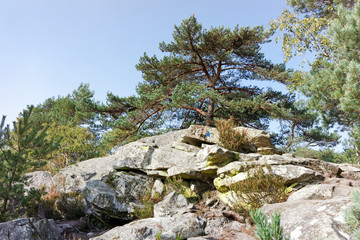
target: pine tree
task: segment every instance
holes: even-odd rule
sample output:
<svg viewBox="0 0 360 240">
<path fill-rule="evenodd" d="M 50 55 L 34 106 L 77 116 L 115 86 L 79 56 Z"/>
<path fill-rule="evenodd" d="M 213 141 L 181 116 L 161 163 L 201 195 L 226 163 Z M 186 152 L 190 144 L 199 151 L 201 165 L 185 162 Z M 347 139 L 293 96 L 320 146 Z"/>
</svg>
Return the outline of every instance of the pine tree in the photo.
<svg viewBox="0 0 360 240">
<path fill-rule="evenodd" d="M 193 15 L 174 28 L 173 41 L 169 43 L 161 42 L 159 48 L 165 55 L 160 59 L 155 56 L 150 57 L 145 52 L 136 67 L 143 73 L 143 80 L 137 87 L 138 96 L 123 98 L 108 94 L 108 106 L 103 106 L 99 111 L 106 113 L 109 118 L 114 120 L 113 126 L 119 127 L 125 132 L 133 132 L 149 129 L 158 129 L 166 125 L 176 129 L 187 127 L 191 124 L 214 125 L 214 118 L 233 119 L 237 125 L 241 125 L 264 129 L 268 128 L 269 119 L 281 119 L 293 135 L 299 126 L 306 128 L 313 124 L 314 118 L 304 114 L 307 110 L 297 108 L 293 95 L 258 87 L 272 81 L 285 85 L 289 74 L 282 64 L 276 65 L 267 60 L 260 51 L 261 45 L 267 42 L 270 34 L 259 26 L 254 28 L 237 26 L 233 29 L 222 27 L 213 27 L 204 30 Z"/>
<path fill-rule="evenodd" d="M 57 145 L 52 142 L 45 139 L 47 127 L 41 131 L 31 123 L 30 117 L 33 107 L 29 107 L 29 110 L 24 110 L 16 122 L 13 123 L 13 129 L 10 130 L 9 126 L 5 126 L 5 117 L 3 117 L 0 127 L 0 222 L 5 221 L 10 218 L 18 217 L 24 213 L 24 209 L 26 205 L 31 204 L 31 199 L 35 198 L 39 199 L 40 194 L 33 191 L 29 194 L 25 195 L 24 184 L 26 184 L 26 179 L 22 176 L 27 172 L 38 168 L 44 164 L 42 157 L 55 149 Z"/>
</svg>

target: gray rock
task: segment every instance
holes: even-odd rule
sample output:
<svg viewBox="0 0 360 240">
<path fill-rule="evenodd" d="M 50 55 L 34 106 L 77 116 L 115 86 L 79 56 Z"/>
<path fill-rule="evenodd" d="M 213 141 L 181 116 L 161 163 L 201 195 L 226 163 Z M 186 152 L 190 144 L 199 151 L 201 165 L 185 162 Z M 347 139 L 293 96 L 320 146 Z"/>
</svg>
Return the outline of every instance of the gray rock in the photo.
<svg viewBox="0 0 360 240">
<path fill-rule="evenodd" d="M 54 221 L 50 219 L 51 220 L 44 219 L 38 220 L 31 218 L 25 218 L 21 219 L 13 220 L 8 222 L 0 223 L 0 239 L 5 240 L 20 240 L 24 239 L 29 240 L 40 240 L 51 239 L 58 240 L 62 239 L 59 231 Z"/>
<path fill-rule="evenodd" d="M 103 182 L 99 180 L 92 180 L 87 182 L 85 186 L 81 191 L 89 208 L 87 213 L 91 213 L 105 220 L 117 219 L 124 220 L 130 220 L 131 218 L 129 214 L 131 210 L 131 206 L 127 202 L 118 200 L 118 195 L 116 191 L 111 188 Z"/>
<path fill-rule="evenodd" d="M 188 211 L 192 206 L 187 200 L 184 196 L 174 191 L 167 195 L 166 195 L 162 201 L 154 205 L 154 216 L 155 218 L 162 217 L 171 217 L 178 214 L 182 214 Z"/>
<path fill-rule="evenodd" d="M 346 229 L 343 214 L 344 210 L 350 206 L 351 202 L 351 197 L 342 197 L 344 198 L 339 198 L 323 200 L 303 200 L 280 203 L 270 205 L 266 204 L 261 208 L 268 217 L 276 210 L 281 213 L 281 225 L 284 229 L 284 233 L 288 235 L 293 240 L 302 240 L 325 239 L 337 240 L 350 239 Z"/>
<path fill-rule="evenodd" d="M 288 199 L 287 201 L 310 200 L 319 200 L 328 199 L 332 198 L 335 187 L 334 185 L 326 184 L 318 184 L 316 185 L 308 185 L 292 194 Z"/>
<path fill-rule="evenodd" d="M 204 230 L 206 225 L 206 221 L 195 214 L 191 213 L 180 215 L 176 215 L 172 217 L 153 218 L 149 218 L 136 221 L 130 223 L 119 227 L 114 228 L 107 232 L 97 237 L 91 238 L 91 240 L 123 239 L 130 240 L 154 240 L 158 235 L 163 240 L 174 240 L 178 236 L 187 239 L 191 237 L 200 236 L 204 235 Z"/>
<path fill-rule="evenodd" d="M 182 151 L 171 148 L 165 147 L 160 147 L 162 148 L 155 149 L 152 155 L 151 162 L 146 168 L 146 170 L 157 170 L 168 169 L 175 166 L 180 166 L 187 167 L 192 166 L 195 158 L 195 154 L 194 153 Z"/>
<path fill-rule="evenodd" d="M 32 172 L 24 174 L 24 176 L 27 180 L 27 185 L 25 185 L 25 189 L 28 190 L 31 188 L 39 189 L 44 188 L 48 193 L 50 190 L 54 185 L 54 184 L 51 173 L 46 171 L 35 171 L 33 172 Z"/>
<path fill-rule="evenodd" d="M 123 172 L 118 172 L 114 174 L 114 178 L 113 182 L 108 184 L 116 190 L 117 194 L 117 200 L 125 202 L 133 202 L 141 200 L 146 193 L 150 191 L 151 186 L 154 180 L 145 175 L 129 172 L 121 171 Z"/>
<path fill-rule="evenodd" d="M 105 220 L 109 219 L 110 222 L 111 219 L 128 220 L 132 219 L 130 215 L 133 210 L 133 203 L 139 202 L 150 189 L 153 179 L 144 175 L 128 172 L 119 172 L 106 179 L 106 183 L 99 180 L 93 180 L 86 182 L 85 186 L 81 191 L 89 208 L 88 211 Z"/>
<path fill-rule="evenodd" d="M 116 161 L 116 156 L 109 156 L 107 157 L 97 158 L 91 159 L 84 161 L 78 163 L 67 167 L 63 169 L 57 174 L 53 178 L 54 183 L 57 187 L 58 191 L 67 193 L 72 192 L 78 192 L 86 185 L 86 181 L 95 180 L 100 180 L 114 172 L 113 165 L 114 161 Z"/>
<path fill-rule="evenodd" d="M 154 151 L 157 146 L 154 144 L 149 144 L 137 141 L 127 144 L 124 146 L 119 147 L 115 154 L 116 160 L 113 164 L 113 168 L 117 170 L 138 169 L 145 169 L 150 163 L 152 155 Z"/>
<path fill-rule="evenodd" d="M 270 166 L 271 175 L 272 174 L 279 176 L 285 179 L 286 179 L 286 184 L 296 183 L 299 185 L 307 185 L 307 184 L 321 181 L 325 179 L 325 177 L 318 172 L 315 171 L 311 169 L 300 166 L 288 165 L 272 165 L 274 166 Z M 263 168 L 264 172 L 266 172 L 268 168 Z"/>
<path fill-rule="evenodd" d="M 296 183 L 300 186 L 318 182 L 324 180 L 325 177 L 319 173 L 311 169 L 300 166 L 288 165 L 270 165 L 270 173 L 267 167 L 262 168 L 264 172 L 279 176 L 286 179 L 286 184 Z M 218 178 L 214 179 L 214 184 L 217 189 L 222 192 L 228 191 L 228 187 L 233 184 L 243 181 L 253 174 L 254 168 L 247 169 L 251 166 L 251 164 L 245 165 L 238 163 L 233 163 L 228 167 L 226 167 L 217 171 L 221 173 Z M 236 174 L 236 172 L 245 170 L 249 169 L 245 172 L 240 172 Z M 256 163 L 252 165 L 257 165 Z M 223 174 L 227 173 L 228 175 Z"/>
<path fill-rule="evenodd" d="M 165 186 L 163 182 L 161 180 L 157 179 L 154 182 L 154 183 L 151 190 L 151 197 L 155 197 L 155 195 L 158 195 L 159 196 L 163 194 Z"/>
</svg>

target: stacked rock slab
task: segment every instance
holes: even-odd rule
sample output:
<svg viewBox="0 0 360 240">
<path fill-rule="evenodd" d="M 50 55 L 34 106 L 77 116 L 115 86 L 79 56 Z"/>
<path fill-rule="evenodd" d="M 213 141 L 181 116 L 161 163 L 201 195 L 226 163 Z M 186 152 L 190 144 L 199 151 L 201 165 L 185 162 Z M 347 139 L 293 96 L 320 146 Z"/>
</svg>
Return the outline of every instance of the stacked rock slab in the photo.
<svg viewBox="0 0 360 240">
<path fill-rule="evenodd" d="M 238 128 L 247 133 L 255 148 L 254 153 L 240 153 L 221 148 L 218 144 L 218 131 L 214 128 L 203 126 L 192 126 L 187 129 L 161 135 L 149 137 L 119 147 L 113 155 L 101 158 L 90 159 L 62 169 L 58 174 L 49 179 L 48 174 L 36 173 L 29 173 L 39 179 L 47 179 L 45 183 L 51 183 L 61 192 L 79 192 L 84 196 L 88 212 L 108 221 L 132 221 L 133 206 L 137 206 L 144 195 L 152 187 L 161 193 L 166 177 L 180 177 L 190 185 L 192 189 L 200 192 L 216 189 L 223 201 L 229 205 L 236 200 L 228 187 L 232 184 L 241 182 L 249 177 L 255 168 L 261 168 L 267 173 L 283 177 L 289 185 L 296 182 L 297 190 L 286 203 L 266 205 L 263 209 L 269 216 L 275 208 L 281 211 L 283 224 L 286 232 L 296 239 L 314 239 L 305 233 L 307 229 L 326 228 L 318 237 L 325 239 L 338 239 L 332 237 L 339 232 L 347 234 L 343 227 L 335 227 L 331 230 L 329 226 L 339 226 L 344 223 L 341 218 L 343 209 L 349 206 L 351 202 L 351 190 L 358 189 L 356 184 L 360 177 L 360 170 L 358 165 L 329 163 L 315 159 L 296 158 L 289 154 L 278 155 L 270 140 L 270 135 L 264 131 Z M 178 234 L 184 234 L 189 239 L 208 239 L 203 236 L 213 234 L 206 225 L 213 226 L 223 226 L 228 229 L 233 229 L 237 225 L 230 222 L 225 224 L 227 218 L 220 224 L 217 219 L 203 218 L 190 211 L 183 198 L 178 196 L 169 196 L 168 202 L 177 201 L 184 210 L 179 212 L 170 210 L 160 204 L 157 210 L 158 218 L 152 218 L 129 223 L 121 227 L 116 228 L 95 239 L 105 239 L 112 234 L 120 238 L 124 236 L 133 236 L 135 240 L 141 233 L 145 234 L 143 239 L 152 239 L 161 232 L 162 239 L 171 239 Z M 189 233 L 180 231 L 186 221 L 190 223 L 195 232 Z M 225 230 L 221 239 L 240 239 L 243 234 L 240 232 L 230 237 Z M 304 212 L 296 215 L 296 219 L 289 217 L 297 211 Z M 33 183 L 35 187 L 43 184 L 37 180 Z M 344 180 L 352 182 L 345 188 Z M 299 221 L 302 225 L 296 226 L 295 221 Z M 263 155 L 271 151 L 272 155 Z M 306 206 L 313 203 L 313 208 Z M 340 191 L 340 189 L 348 189 L 349 191 Z M 326 223 L 318 226 L 317 223 Z"/>
</svg>

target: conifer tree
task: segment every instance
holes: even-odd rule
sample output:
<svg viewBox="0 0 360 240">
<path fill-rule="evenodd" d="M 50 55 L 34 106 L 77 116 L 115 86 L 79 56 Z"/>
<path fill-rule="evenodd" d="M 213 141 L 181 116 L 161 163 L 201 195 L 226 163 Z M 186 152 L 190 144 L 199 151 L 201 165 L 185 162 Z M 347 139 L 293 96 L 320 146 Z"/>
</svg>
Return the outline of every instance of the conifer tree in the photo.
<svg viewBox="0 0 360 240">
<path fill-rule="evenodd" d="M 31 204 L 30 200 L 35 197 L 39 198 L 40 195 L 34 193 L 25 195 L 24 184 L 26 184 L 26 180 L 23 175 L 28 171 L 36 169 L 45 163 L 41 159 L 58 146 L 51 141 L 45 140 L 47 127 L 39 132 L 39 129 L 32 124 L 30 118 L 33 107 L 31 107 L 27 110 L 24 110 L 16 122 L 13 123 L 13 129 L 10 130 L 9 126 L 5 126 L 5 117 L 3 117 L 0 127 L 0 222 L 5 221 L 10 218 L 21 216 L 26 205 Z"/>
<path fill-rule="evenodd" d="M 255 128 L 266 129 L 270 119 L 282 119 L 287 129 L 292 128 L 288 132 L 292 134 L 301 127 L 307 128 L 313 124 L 314 118 L 307 114 L 307 110 L 298 108 L 292 95 L 260 87 L 272 81 L 285 85 L 289 74 L 282 64 L 274 65 L 260 52 L 261 45 L 267 42 L 270 34 L 260 26 L 254 28 L 237 26 L 233 29 L 222 27 L 213 27 L 205 30 L 193 15 L 174 28 L 173 41 L 169 43 L 161 42 L 159 48 L 165 55 L 160 59 L 154 56 L 143 55 L 136 67 L 143 73 L 143 80 L 137 87 L 138 96 L 123 98 L 108 94 L 108 105 L 98 109 L 114 120 L 114 125 L 128 132 L 157 128 L 156 124 L 160 125 L 167 124 L 177 129 L 187 127 L 191 124 L 213 125 L 214 118 L 232 118 L 236 124 Z"/>
</svg>

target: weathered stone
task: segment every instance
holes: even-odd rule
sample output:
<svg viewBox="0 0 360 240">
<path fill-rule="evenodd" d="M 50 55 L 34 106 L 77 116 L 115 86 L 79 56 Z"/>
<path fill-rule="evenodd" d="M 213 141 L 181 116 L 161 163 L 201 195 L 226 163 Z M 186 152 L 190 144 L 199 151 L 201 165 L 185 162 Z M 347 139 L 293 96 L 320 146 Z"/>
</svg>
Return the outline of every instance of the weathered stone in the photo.
<svg viewBox="0 0 360 240">
<path fill-rule="evenodd" d="M 93 214 L 105 220 L 119 219 L 122 220 L 130 220 L 129 212 L 131 211 L 131 206 L 127 202 L 118 200 L 118 195 L 115 190 L 111 188 L 103 182 L 99 180 L 92 180 L 87 182 L 85 186 L 81 191 L 89 207 L 88 211 Z"/>
<path fill-rule="evenodd" d="M 200 238 L 190 238 L 194 240 L 199 239 L 212 239 L 233 240 L 237 239 L 246 240 L 253 240 L 257 239 L 243 232 L 246 230 L 246 224 L 231 219 L 222 215 L 225 215 L 221 212 L 217 215 L 213 216 L 209 215 L 214 212 L 208 212 L 207 217 L 206 215 L 207 220 L 207 224 L 205 230 L 206 237 Z"/>
<path fill-rule="evenodd" d="M 137 141 L 138 142 L 133 142 L 128 144 L 124 146 L 119 147 L 115 154 L 116 160 L 113 164 L 113 168 L 117 170 L 138 169 L 145 169 L 150 163 L 152 154 L 157 146 L 153 144 L 148 144 Z"/>
<path fill-rule="evenodd" d="M 353 180 L 360 180 L 360 167 L 359 165 L 347 164 L 340 164 L 336 165 L 341 169 L 341 177 Z"/>
<path fill-rule="evenodd" d="M 305 167 L 289 165 L 272 165 L 274 166 L 270 166 L 270 173 L 281 177 L 287 180 L 285 184 L 289 184 L 296 183 L 299 185 L 306 185 L 311 183 L 315 183 L 321 181 L 325 179 L 325 177 L 319 173 L 311 169 L 305 168 Z M 264 167 L 263 169 L 265 173 L 268 169 Z"/>
<path fill-rule="evenodd" d="M 146 168 L 146 170 L 159 170 L 168 169 L 175 166 L 179 166 L 188 167 L 192 166 L 195 158 L 195 154 L 170 148 L 165 147 L 161 147 L 156 149 L 155 149 L 153 153 L 152 152 L 151 162 Z"/>
<path fill-rule="evenodd" d="M 60 172 L 53 177 L 54 183 L 57 187 L 58 191 L 63 192 L 78 192 L 86 185 L 86 181 L 95 180 L 100 180 L 114 172 L 114 170 L 112 166 L 117 157 L 114 156 L 107 156 L 109 157 L 96 158 L 83 161 L 60 170 Z"/>
<path fill-rule="evenodd" d="M 40 189 L 44 187 L 46 191 L 49 191 L 54 184 L 53 182 L 52 175 L 50 172 L 44 171 L 35 171 L 33 172 L 32 172 L 24 174 L 24 179 L 25 177 L 28 184 L 28 185 L 25 186 L 26 189 L 34 188 L 36 189 Z"/>
<path fill-rule="evenodd" d="M 267 149 L 272 150 L 270 149 L 275 149 L 272 143 L 271 142 L 271 137 L 269 133 L 263 130 L 254 129 L 252 128 L 240 127 L 236 127 L 235 130 L 245 133 L 246 137 L 247 138 L 249 142 L 253 143 L 256 147 L 261 149 L 262 147 L 262 150 Z"/>
<path fill-rule="evenodd" d="M 165 185 L 164 184 L 161 180 L 157 179 L 154 182 L 154 183 L 152 187 L 151 193 L 151 197 L 155 197 L 156 195 L 158 196 L 162 195 L 165 189 Z"/>
<path fill-rule="evenodd" d="M 184 143 L 179 141 L 180 142 L 174 142 L 172 145 L 172 147 L 178 150 L 185 151 L 185 152 L 189 152 L 196 153 L 202 149 L 199 147 L 194 146 L 189 144 Z"/>
<path fill-rule="evenodd" d="M 38 240 L 51 239 L 58 240 L 62 239 L 59 231 L 55 223 L 52 219 L 48 220 L 48 219 L 37 220 L 33 218 L 25 218 L 21 219 L 13 220 L 8 222 L 0 223 L 0 239 L 5 240 L 18 240 L 22 239 L 31 240 Z"/>
<path fill-rule="evenodd" d="M 178 214 L 182 214 L 188 211 L 192 206 L 187 200 L 184 196 L 174 191 L 167 195 L 166 195 L 162 201 L 154 205 L 154 216 L 155 218 L 162 217 L 170 217 Z"/>
<path fill-rule="evenodd" d="M 239 154 L 235 152 L 220 147 L 216 145 L 206 145 L 203 149 L 198 152 L 197 157 L 197 166 L 199 169 L 211 166 L 221 167 L 233 161 L 235 161 L 239 159 Z"/>
<path fill-rule="evenodd" d="M 266 204 L 261 208 L 267 216 L 270 216 L 275 210 L 281 213 L 281 226 L 283 227 L 285 235 L 289 235 L 292 240 L 302 240 L 325 239 L 337 240 L 350 239 L 350 234 L 347 232 L 343 215 L 344 210 L 348 208 L 351 204 L 351 197 L 346 197 L 323 200 L 302 200 L 273 204 Z"/>
<path fill-rule="evenodd" d="M 152 144 L 159 147 L 171 147 L 174 142 L 176 142 L 180 141 L 183 135 L 186 134 L 190 130 L 186 129 L 182 129 L 184 130 L 179 130 L 163 134 L 144 138 L 137 141 L 148 144 Z"/>
<path fill-rule="evenodd" d="M 91 240 L 123 239 L 130 240 L 154 240 L 158 235 L 163 240 L 173 240 L 179 237 L 186 239 L 191 237 L 200 236 L 204 235 L 204 230 L 206 225 L 206 221 L 195 214 L 191 213 L 180 215 L 176 215 L 172 217 L 153 218 L 149 218 L 136 221 L 130 223 L 119 227 L 114 228 L 98 237 L 91 238 Z"/>
<path fill-rule="evenodd" d="M 182 137 L 180 141 L 187 144 L 200 147 L 203 143 L 207 143 L 218 144 L 219 134 L 217 129 L 212 127 L 200 125 L 191 125 L 188 129 L 188 130 Z"/>
<path fill-rule="evenodd" d="M 319 200 L 328 199 L 332 198 L 332 197 L 335 187 L 334 185 L 326 184 L 318 184 L 316 185 L 308 185 L 292 194 L 288 199 L 287 201 L 308 200 Z"/>
<path fill-rule="evenodd" d="M 114 188 L 117 192 L 117 196 L 118 200 L 126 202 L 133 202 L 141 200 L 146 193 L 149 192 L 151 186 L 153 182 L 153 179 L 148 177 L 148 176 L 131 172 L 126 172 L 118 172 L 114 174 L 114 178 L 113 182 L 108 182 L 108 184 Z"/>
</svg>

